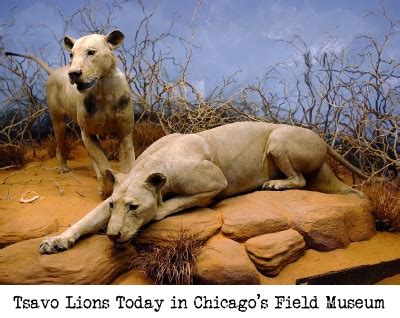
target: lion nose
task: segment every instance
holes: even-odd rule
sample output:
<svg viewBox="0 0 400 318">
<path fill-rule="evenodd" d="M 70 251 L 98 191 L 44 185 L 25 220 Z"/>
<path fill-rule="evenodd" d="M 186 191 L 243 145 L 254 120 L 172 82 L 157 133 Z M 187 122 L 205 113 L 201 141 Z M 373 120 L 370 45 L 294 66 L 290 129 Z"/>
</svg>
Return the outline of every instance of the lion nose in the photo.
<svg viewBox="0 0 400 318">
<path fill-rule="evenodd" d="M 108 236 L 110 240 L 114 242 L 120 238 L 121 236 L 121 232 L 116 232 L 118 233 L 107 233 Z"/>
<path fill-rule="evenodd" d="M 77 81 L 80 77 L 82 75 L 82 71 L 80 70 L 76 71 L 70 71 L 68 74 L 71 80 L 73 81 Z"/>
</svg>

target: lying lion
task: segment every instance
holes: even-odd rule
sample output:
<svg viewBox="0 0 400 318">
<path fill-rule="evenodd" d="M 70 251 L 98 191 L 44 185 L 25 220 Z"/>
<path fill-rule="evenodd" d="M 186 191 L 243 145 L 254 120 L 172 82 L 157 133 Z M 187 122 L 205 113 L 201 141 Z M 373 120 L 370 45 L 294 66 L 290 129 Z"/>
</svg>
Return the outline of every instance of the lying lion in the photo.
<svg viewBox="0 0 400 318">
<path fill-rule="evenodd" d="M 113 51 L 123 43 L 124 35 L 118 29 L 106 35 L 92 34 L 76 40 L 70 37 L 64 37 L 64 46 L 70 53 L 70 65 L 55 69 L 50 68 L 44 61 L 34 56 L 8 52 L 4 54 L 25 57 L 36 61 L 50 76 L 46 83 L 46 93 L 48 106 L 51 117 L 57 144 L 56 154 L 58 162 L 58 168 L 61 173 L 68 172 L 65 137 L 66 125 L 65 119 L 66 115 L 78 123 L 81 130 L 81 135 L 87 149 L 100 184 L 99 191 L 103 199 L 109 196 L 112 191 L 112 186 L 104 176 L 106 169 L 111 167 L 101 148 L 97 135 L 116 134 L 119 142 L 119 155 L 122 172 L 128 172 L 135 159 L 132 139 L 133 123 L 133 109 L 130 94 L 130 89 L 124 74 L 118 69 Z"/>
<path fill-rule="evenodd" d="M 128 174 L 116 174 L 111 169 L 106 170 L 106 176 L 114 186 L 112 195 L 93 210 L 85 217 L 58 236 L 48 238 L 41 243 L 40 250 L 42 254 L 53 253 L 70 248 L 80 236 L 98 231 L 107 225 L 107 235 L 118 246 L 123 246 L 131 240 L 140 227 L 153 220 L 160 220 L 170 215 L 191 207 L 208 205 L 212 200 L 228 197 L 262 188 L 266 190 L 280 190 L 304 188 L 329 193 L 352 193 L 363 196 L 361 192 L 349 187 L 336 177 L 326 163 L 328 153 L 362 177 L 367 177 L 361 171 L 351 165 L 329 147 L 318 135 L 307 129 L 285 125 L 278 125 L 256 122 L 242 122 L 230 124 L 195 134 L 174 134 L 163 137 L 148 148 L 136 161 Z"/>
</svg>

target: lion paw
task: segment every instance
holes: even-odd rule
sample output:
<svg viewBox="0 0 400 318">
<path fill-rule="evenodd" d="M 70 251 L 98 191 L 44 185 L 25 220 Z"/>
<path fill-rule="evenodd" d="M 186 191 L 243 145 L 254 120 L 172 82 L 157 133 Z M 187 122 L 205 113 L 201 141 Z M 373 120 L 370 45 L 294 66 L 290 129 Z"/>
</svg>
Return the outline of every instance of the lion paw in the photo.
<svg viewBox="0 0 400 318">
<path fill-rule="evenodd" d="M 287 189 L 287 185 L 281 180 L 272 180 L 265 182 L 262 187 L 262 190 L 274 190 L 278 191 L 285 190 Z"/>
<path fill-rule="evenodd" d="M 40 245 L 39 252 L 42 254 L 50 254 L 57 253 L 61 251 L 68 250 L 74 243 L 74 241 L 64 237 L 60 236 L 56 236 L 47 239 L 43 241 Z"/>
<path fill-rule="evenodd" d="M 67 166 L 62 166 L 58 167 L 58 173 L 61 174 L 67 173 L 71 171 L 71 169 Z"/>
</svg>

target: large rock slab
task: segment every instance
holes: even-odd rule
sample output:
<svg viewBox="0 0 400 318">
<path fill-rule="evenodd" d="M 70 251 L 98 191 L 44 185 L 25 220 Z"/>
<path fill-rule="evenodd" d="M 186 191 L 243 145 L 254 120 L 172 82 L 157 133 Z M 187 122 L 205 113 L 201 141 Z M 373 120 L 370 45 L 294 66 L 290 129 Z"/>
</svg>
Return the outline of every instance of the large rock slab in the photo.
<svg viewBox="0 0 400 318">
<path fill-rule="evenodd" d="M 292 211 L 291 214 L 291 226 L 303 235 L 308 247 L 321 251 L 327 251 L 339 248 L 346 248 L 350 243 L 350 239 L 346 229 L 343 213 L 330 207 L 324 207 L 311 211 Z"/>
<path fill-rule="evenodd" d="M 276 193 L 276 198 L 282 202 L 282 213 L 287 217 L 292 228 L 298 231 L 304 238 L 308 247 L 321 251 L 327 251 L 339 248 L 346 248 L 350 242 L 362 241 L 370 239 L 376 234 L 374 218 L 372 214 L 372 206 L 368 200 L 360 198 L 354 195 L 326 194 L 315 192 L 297 190 L 287 191 L 288 196 L 283 196 L 282 193 Z"/>
<path fill-rule="evenodd" d="M 55 218 L 44 218 L 41 214 L 29 212 L 29 205 L 25 206 L 28 211 L 16 211 L 12 209 L 3 211 L 3 210 L 0 211 L 1 215 L 0 222 L 0 248 L 7 246 L 11 244 L 34 238 L 45 236 L 58 231 L 59 229 L 59 221 Z"/>
<path fill-rule="evenodd" d="M 141 231 L 137 239 L 138 244 L 153 244 L 162 245 L 166 239 L 172 240 L 181 237 L 183 233 L 188 236 L 193 237 L 201 241 L 205 241 L 218 232 L 222 225 L 221 216 L 219 212 L 206 208 L 196 208 L 189 211 L 168 217 L 160 221 L 152 223 Z"/>
<path fill-rule="evenodd" d="M 223 219 L 222 231 L 225 235 L 234 240 L 239 242 L 243 242 L 252 237 L 267 233 L 271 233 L 280 231 L 290 228 L 286 217 L 280 213 L 278 208 L 273 205 L 269 205 L 264 197 L 256 195 L 245 195 L 227 199 L 221 202 L 213 208 L 222 213 Z"/>
<path fill-rule="evenodd" d="M 133 269 L 129 271 L 125 273 L 124 273 L 112 282 L 113 285 L 150 285 L 154 284 L 153 282 L 145 278 L 143 273 L 139 270 L 135 269 Z"/>
<path fill-rule="evenodd" d="M 225 200 L 219 203 L 215 208 L 222 212 L 223 218 L 222 231 L 228 236 L 239 241 L 263 234 L 277 232 L 286 229 L 285 222 L 304 237 L 308 248 L 324 251 L 347 247 L 350 242 L 367 240 L 375 235 L 375 222 L 371 212 L 371 206 L 368 200 L 352 195 L 329 194 L 300 190 L 277 191 L 259 191 Z"/>
<path fill-rule="evenodd" d="M 260 280 L 259 275 L 254 265 L 249 258 L 243 245 L 221 235 L 217 235 L 209 240 L 199 253 L 196 263 L 194 279 L 196 283 L 205 284 L 259 284 Z"/>
<path fill-rule="evenodd" d="M 109 284 L 122 273 L 127 271 L 130 263 L 135 254 L 135 250 L 132 246 L 123 250 L 116 249 L 111 241 L 104 235 L 92 235 L 81 240 L 70 250 L 56 254 L 46 255 L 40 255 L 38 251 L 40 243 L 42 239 L 34 239 L 14 244 L 0 250 L 0 284 Z"/>
<path fill-rule="evenodd" d="M 251 259 L 262 273 L 267 276 L 276 276 L 287 265 L 295 261 L 305 253 L 305 248 L 306 246 L 303 238 L 297 231 L 290 229 L 275 233 L 265 234 L 249 239 L 245 244 L 246 251 Z"/>
<path fill-rule="evenodd" d="M 282 232 L 290 233 L 294 230 L 301 234 L 307 247 L 321 251 L 327 251 L 348 246 L 350 242 L 369 240 L 375 233 L 375 224 L 369 201 L 347 195 L 332 195 L 300 190 L 282 191 L 283 192 L 260 191 L 224 200 L 210 208 L 200 208 L 188 210 L 149 225 L 140 231 L 137 240 L 138 244 L 153 244 L 162 245 L 166 238 L 170 240 L 181 237 L 185 233 L 207 243 L 198 256 L 195 279 L 195 283 L 214 284 L 258 284 L 260 278 L 255 263 L 259 270 L 273 276 L 302 253 L 301 243 L 293 237 L 285 242 Z M 62 229 L 76 219 L 78 215 L 64 216 L 48 213 L 45 218 L 40 217 L 39 204 L 43 204 L 44 199 L 23 212 L 14 210 L 16 203 L 10 202 L 7 209 L 0 207 L 0 244 L 10 245 L 0 251 L 0 284 L 105 284 L 112 283 L 117 276 L 127 271 L 131 258 L 136 254 L 132 246 L 129 250 L 117 251 L 106 236 L 94 235 L 82 238 L 72 250 L 53 255 L 39 255 L 38 250 L 41 239 L 30 239 Z M 115 283 L 140 281 L 138 274 L 133 272 Z M 94 205 L 94 201 L 87 202 Z"/>
<path fill-rule="evenodd" d="M 346 206 L 339 207 L 343 214 L 347 233 L 351 242 L 357 242 L 371 239 L 376 233 L 375 220 L 373 213 L 373 207 L 371 201 L 364 199 L 366 200 L 362 200 L 352 201 L 355 202 Z"/>
</svg>

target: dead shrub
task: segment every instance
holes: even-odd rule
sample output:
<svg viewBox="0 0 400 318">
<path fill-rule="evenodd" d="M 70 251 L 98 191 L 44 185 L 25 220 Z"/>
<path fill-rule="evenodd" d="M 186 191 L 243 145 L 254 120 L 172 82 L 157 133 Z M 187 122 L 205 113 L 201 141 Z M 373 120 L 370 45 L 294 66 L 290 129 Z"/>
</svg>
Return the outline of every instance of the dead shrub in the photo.
<svg viewBox="0 0 400 318">
<path fill-rule="evenodd" d="M 22 168 L 26 162 L 25 154 L 25 150 L 21 147 L 14 146 L 10 145 L 2 145 L 4 146 L 0 146 L 0 168 Z"/>
<path fill-rule="evenodd" d="M 161 126 L 156 124 L 149 121 L 146 121 L 135 124 L 134 131 L 132 135 L 135 153 L 136 158 L 153 143 L 164 136 L 165 136 L 165 133 Z M 116 137 L 110 136 L 101 141 L 101 145 L 108 160 L 119 160 L 119 146 Z"/>
<path fill-rule="evenodd" d="M 161 125 L 156 124 L 149 121 L 144 121 L 134 125 L 133 140 L 135 151 L 136 158 L 153 143 L 159 139 L 165 136 L 165 133 L 161 126 Z"/>
<path fill-rule="evenodd" d="M 373 207 L 375 217 L 376 221 L 377 230 L 384 231 L 400 231 L 400 203 L 399 196 L 395 187 L 393 187 L 391 183 L 387 182 L 388 183 L 376 183 L 372 185 L 372 191 L 370 195 Z"/>
<path fill-rule="evenodd" d="M 130 267 L 138 269 L 143 272 L 145 278 L 150 280 L 157 284 L 163 284 L 184 285 L 193 284 L 194 265 L 196 257 L 202 245 L 202 242 L 193 237 L 188 235 L 185 231 L 181 231 L 178 236 L 172 234 L 166 235 L 162 244 L 158 245 L 153 244 L 140 247 Z"/>
<path fill-rule="evenodd" d="M 56 157 L 57 142 L 54 136 L 50 135 L 48 138 L 40 142 L 40 148 L 46 151 L 49 157 L 52 158 Z M 67 155 L 67 159 L 73 159 L 71 155 L 73 149 L 75 145 L 78 141 L 77 141 L 76 137 L 75 137 L 71 135 L 67 135 L 65 141 Z"/>
<path fill-rule="evenodd" d="M 214 103 L 214 105 L 201 103 L 201 104 L 194 106 L 190 106 L 187 108 L 170 110 L 170 115 L 162 114 L 162 118 L 164 125 L 166 125 L 171 132 L 184 133 L 186 134 L 191 133 L 196 133 L 231 123 L 250 120 L 254 121 L 255 118 L 247 115 L 236 107 L 227 102 L 221 103 Z"/>
<path fill-rule="evenodd" d="M 101 145 L 106 156 L 107 160 L 118 160 L 119 158 L 119 150 L 118 141 L 116 138 L 109 136 L 111 137 L 106 137 L 105 139 L 101 141 Z"/>
</svg>

